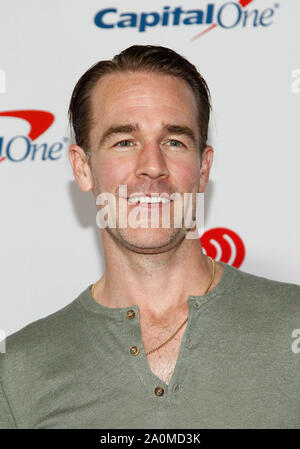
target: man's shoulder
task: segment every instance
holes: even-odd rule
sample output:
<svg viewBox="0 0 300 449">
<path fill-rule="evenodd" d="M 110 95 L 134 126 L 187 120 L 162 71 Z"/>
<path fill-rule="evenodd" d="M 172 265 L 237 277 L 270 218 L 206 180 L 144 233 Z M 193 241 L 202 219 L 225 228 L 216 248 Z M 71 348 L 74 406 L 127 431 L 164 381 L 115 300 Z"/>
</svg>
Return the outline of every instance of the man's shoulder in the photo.
<svg viewBox="0 0 300 449">
<path fill-rule="evenodd" d="M 54 348 L 56 349 L 63 346 L 64 343 L 71 340 L 72 336 L 76 336 L 76 332 L 80 326 L 80 310 L 78 307 L 80 297 L 86 292 L 86 289 L 69 303 L 58 310 L 42 318 L 40 318 L 28 324 L 19 330 L 6 337 L 5 342 L 5 352 L 7 355 L 12 354 L 16 355 L 21 354 L 25 358 L 30 354 L 44 353 Z"/>
<path fill-rule="evenodd" d="M 271 300 L 274 302 L 278 301 L 280 302 L 285 301 L 285 303 L 293 303 L 300 307 L 300 285 L 293 283 L 281 281 L 262 276 L 256 274 L 252 274 L 246 271 L 230 266 L 230 269 L 234 275 L 235 282 L 231 283 L 231 291 L 240 293 L 242 292 L 245 297 L 259 298 L 266 301 Z"/>
<path fill-rule="evenodd" d="M 2 389 L 13 404 L 23 400 L 27 391 L 29 396 L 34 393 L 35 388 L 42 390 L 46 380 L 59 379 L 60 372 L 66 372 L 78 369 L 78 363 L 90 349 L 89 340 L 85 338 L 86 332 L 83 310 L 79 304 L 80 298 L 86 293 L 87 288 L 73 300 L 58 310 L 44 317 L 34 321 L 17 331 L 11 334 L 6 338 L 0 354 L 0 394 Z"/>
</svg>

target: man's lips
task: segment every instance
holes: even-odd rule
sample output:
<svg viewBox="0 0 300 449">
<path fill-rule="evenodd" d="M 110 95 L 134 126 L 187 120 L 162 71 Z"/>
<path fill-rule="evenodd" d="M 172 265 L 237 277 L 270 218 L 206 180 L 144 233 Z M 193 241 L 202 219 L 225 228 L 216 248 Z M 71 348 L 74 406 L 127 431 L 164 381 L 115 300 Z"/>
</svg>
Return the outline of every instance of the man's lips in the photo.
<svg viewBox="0 0 300 449">
<path fill-rule="evenodd" d="M 129 203 L 129 198 L 126 198 L 127 202 L 128 205 L 131 206 L 138 207 L 153 208 L 157 208 L 157 209 L 167 205 L 173 203 L 173 202 L 172 198 L 169 202 L 163 202 L 161 201 L 152 203 L 150 202 L 140 202 L 138 201 L 134 203 L 130 202 Z"/>
<path fill-rule="evenodd" d="M 138 202 L 139 203 L 127 203 L 131 206 L 137 207 L 150 208 L 154 208 L 156 209 L 164 207 L 173 202 L 173 200 L 172 200 L 168 203 L 164 203 L 160 202 L 156 203 L 145 203 L 147 202 L 142 203 Z"/>
</svg>

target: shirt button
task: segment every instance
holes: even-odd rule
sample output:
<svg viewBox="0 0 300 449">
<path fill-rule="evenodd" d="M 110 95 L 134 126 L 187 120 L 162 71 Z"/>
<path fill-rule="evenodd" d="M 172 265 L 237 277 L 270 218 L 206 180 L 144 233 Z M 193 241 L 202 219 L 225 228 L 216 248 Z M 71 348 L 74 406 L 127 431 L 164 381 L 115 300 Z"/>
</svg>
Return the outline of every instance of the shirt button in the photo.
<svg viewBox="0 0 300 449">
<path fill-rule="evenodd" d="M 199 302 L 196 301 L 194 304 L 195 309 L 196 308 L 199 308 L 200 306 Z"/>
<path fill-rule="evenodd" d="M 156 396 L 162 396 L 164 393 L 164 389 L 161 387 L 156 387 L 154 391 Z"/>
<path fill-rule="evenodd" d="M 133 319 L 135 317 L 135 313 L 134 310 L 130 309 L 132 310 L 128 310 L 126 313 L 127 318 L 129 319 Z"/>
<path fill-rule="evenodd" d="M 132 346 L 130 349 L 130 353 L 133 355 L 137 355 L 139 354 L 139 350 L 137 346 Z"/>
</svg>

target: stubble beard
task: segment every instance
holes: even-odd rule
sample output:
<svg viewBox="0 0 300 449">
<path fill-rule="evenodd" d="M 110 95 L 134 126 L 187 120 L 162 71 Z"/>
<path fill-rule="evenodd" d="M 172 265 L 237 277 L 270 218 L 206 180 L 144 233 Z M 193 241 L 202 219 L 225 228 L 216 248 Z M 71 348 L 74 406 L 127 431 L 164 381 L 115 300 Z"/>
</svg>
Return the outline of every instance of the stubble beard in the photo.
<svg viewBox="0 0 300 449">
<path fill-rule="evenodd" d="M 120 198 L 116 197 L 116 227 L 114 228 L 107 226 L 103 229 L 116 244 L 121 247 L 125 247 L 133 252 L 147 254 L 157 254 L 165 252 L 175 248 L 181 244 L 184 241 L 186 234 L 189 230 L 183 223 L 181 227 L 174 227 L 174 220 L 171 216 L 169 229 L 161 227 L 161 216 L 162 214 L 160 210 L 159 225 L 160 227 L 156 228 L 151 228 L 151 218 L 148 219 L 148 227 L 146 228 L 141 227 L 137 228 L 119 226 L 119 217 L 118 215 Z M 102 192 L 97 182 L 96 189 L 96 196 Z M 193 197 L 193 220 L 195 217 L 195 211 L 196 205 Z M 127 224 L 128 222 L 128 211 L 129 207 L 127 205 Z M 151 209 L 148 212 L 148 217 L 151 217 Z M 170 212 L 172 206 L 170 204 Z"/>
</svg>

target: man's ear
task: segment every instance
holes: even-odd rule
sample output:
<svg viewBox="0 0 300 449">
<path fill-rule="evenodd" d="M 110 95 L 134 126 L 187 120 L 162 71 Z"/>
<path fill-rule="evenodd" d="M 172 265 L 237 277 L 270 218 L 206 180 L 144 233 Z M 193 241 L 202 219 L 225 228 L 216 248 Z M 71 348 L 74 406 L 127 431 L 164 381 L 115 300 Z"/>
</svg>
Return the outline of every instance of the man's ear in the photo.
<svg viewBox="0 0 300 449">
<path fill-rule="evenodd" d="M 92 174 L 90 166 L 88 162 L 88 158 L 84 150 L 79 146 L 75 144 L 71 144 L 69 148 L 69 159 L 72 166 L 73 171 L 76 182 L 79 187 L 82 191 L 87 192 L 94 188 L 94 183 Z"/>
<path fill-rule="evenodd" d="M 200 167 L 200 174 L 199 189 L 199 193 L 203 193 L 204 192 L 209 179 L 210 170 L 213 162 L 213 157 L 214 151 L 212 147 L 211 146 L 207 146 L 203 152 L 202 155 L 202 159 Z"/>
</svg>

